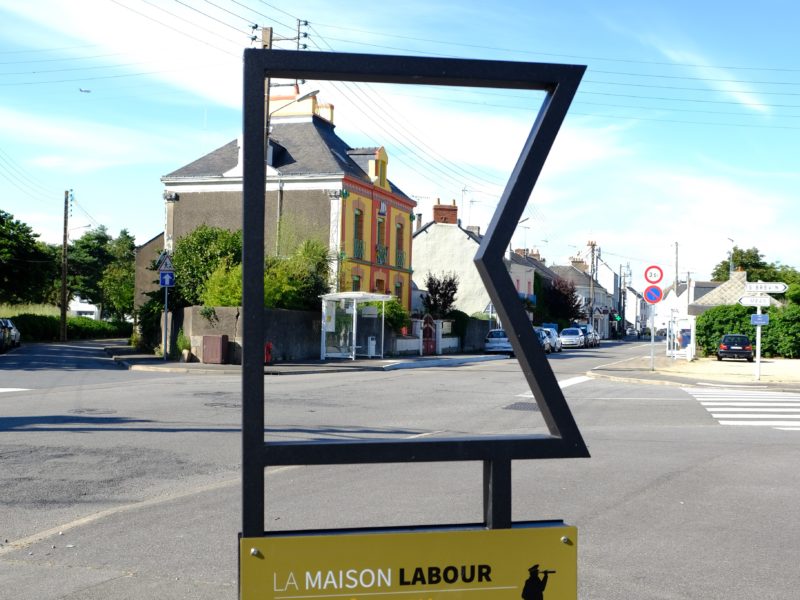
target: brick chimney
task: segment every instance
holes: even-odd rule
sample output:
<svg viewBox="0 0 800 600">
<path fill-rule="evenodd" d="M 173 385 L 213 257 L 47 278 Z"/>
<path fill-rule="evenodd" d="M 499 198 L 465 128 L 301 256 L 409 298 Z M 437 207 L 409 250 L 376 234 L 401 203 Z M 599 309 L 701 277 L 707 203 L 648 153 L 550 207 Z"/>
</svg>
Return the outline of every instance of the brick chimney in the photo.
<svg viewBox="0 0 800 600">
<path fill-rule="evenodd" d="M 578 257 L 571 257 L 570 259 L 572 266 L 581 271 L 585 273 L 589 270 L 589 266 L 582 258 Z"/>
<path fill-rule="evenodd" d="M 439 199 L 437 199 L 437 203 L 433 208 L 433 218 L 435 223 L 457 224 L 458 208 L 455 200 L 452 201 L 452 205 L 441 205 Z"/>
</svg>

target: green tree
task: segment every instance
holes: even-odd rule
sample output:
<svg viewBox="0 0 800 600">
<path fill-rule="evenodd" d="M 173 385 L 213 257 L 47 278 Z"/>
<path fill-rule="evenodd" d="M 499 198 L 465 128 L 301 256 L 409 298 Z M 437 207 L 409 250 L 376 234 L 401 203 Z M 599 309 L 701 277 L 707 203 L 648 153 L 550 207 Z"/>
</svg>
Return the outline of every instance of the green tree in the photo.
<svg viewBox="0 0 800 600">
<path fill-rule="evenodd" d="M 328 292 L 330 288 L 331 264 L 332 260 L 327 246 L 316 240 L 305 240 L 289 258 L 270 257 L 266 260 L 264 288 L 265 306 L 269 307 L 302 310 L 320 310 L 321 304 L 320 296 Z"/>
<path fill-rule="evenodd" d="M 204 306 L 211 307 L 242 306 L 242 264 L 231 265 L 226 261 L 222 261 L 210 276 L 203 291 L 201 299 Z"/>
<path fill-rule="evenodd" d="M 232 266 L 241 263 L 242 245 L 242 235 L 241 230 L 234 232 L 221 228 L 202 225 L 176 242 L 174 254 L 172 258 L 176 280 L 175 293 L 171 295 L 170 304 L 176 308 L 184 306 L 199 305 L 207 282 L 212 273 L 224 262 Z"/>
<path fill-rule="evenodd" d="M 425 284 L 428 294 L 423 300 L 424 307 L 426 312 L 436 319 L 440 319 L 444 317 L 452 310 L 457 292 L 459 283 L 458 276 L 454 273 L 443 273 L 438 277 L 432 273 L 428 272 L 425 279 Z"/>
<path fill-rule="evenodd" d="M 0 210 L 0 302 L 14 303 L 25 302 L 41 302 L 46 300 L 53 288 L 53 282 L 58 276 L 60 260 L 60 253 L 57 254 L 55 248 L 47 245 L 37 239 L 39 235 L 34 233 L 30 226 L 14 219 L 10 213 Z"/>
<path fill-rule="evenodd" d="M 299 245 L 290 257 L 268 257 L 265 262 L 264 285 L 265 307 L 301 310 L 320 310 L 320 296 L 328 292 L 331 272 L 331 260 L 327 247 L 316 240 L 306 240 Z M 240 306 L 242 301 L 242 264 L 231 264 L 227 261 L 222 261 L 208 279 L 202 295 L 203 304 L 208 307 L 223 306 Z"/>
<path fill-rule="evenodd" d="M 111 317 L 120 320 L 133 314 L 135 279 L 135 238 L 124 228 L 116 238 L 110 242 L 109 249 L 111 261 L 104 271 L 100 285 L 105 303 L 105 309 Z"/>
<path fill-rule="evenodd" d="M 552 286 L 545 287 L 542 296 L 541 304 L 543 305 L 541 316 L 542 321 L 553 321 L 564 327 L 585 317 L 582 300 L 576 291 L 574 283 L 558 276 L 553 282 Z"/>
<path fill-rule="evenodd" d="M 746 271 L 748 281 L 774 281 L 778 278 L 779 270 L 775 265 L 765 261 L 763 256 L 755 247 L 748 249 L 741 249 L 734 245 L 732 252 L 732 264 L 734 270 L 740 269 Z M 729 257 L 717 264 L 712 273 L 712 281 L 727 281 L 729 277 L 731 262 Z"/>
<path fill-rule="evenodd" d="M 100 306 L 102 310 L 105 306 L 105 298 L 101 284 L 105 270 L 111 263 L 113 259 L 110 248 L 112 238 L 108 233 L 105 226 L 100 226 L 95 229 L 87 231 L 82 237 L 74 241 L 68 251 L 69 290 L 85 301 Z"/>
</svg>

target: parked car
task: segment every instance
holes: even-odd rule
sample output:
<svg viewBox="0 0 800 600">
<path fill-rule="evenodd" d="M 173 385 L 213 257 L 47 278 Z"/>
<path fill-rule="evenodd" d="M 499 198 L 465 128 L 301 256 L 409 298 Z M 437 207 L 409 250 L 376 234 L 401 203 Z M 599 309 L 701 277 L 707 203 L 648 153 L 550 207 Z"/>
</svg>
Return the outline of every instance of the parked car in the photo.
<svg viewBox="0 0 800 600">
<path fill-rule="evenodd" d="M 748 337 L 742 334 L 726 334 L 721 339 L 717 351 L 717 360 L 720 361 L 724 358 L 740 358 L 745 359 L 749 362 L 752 362 L 754 357 L 751 343 Z"/>
<path fill-rule="evenodd" d="M 585 343 L 585 347 L 589 348 L 599 346 L 599 336 L 596 332 L 591 325 L 585 324 L 578 326 L 584 334 Z"/>
<path fill-rule="evenodd" d="M 562 329 L 560 336 L 562 347 L 567 348 L 581 348 L 586 347 L 586 343 L 584 335 L 581 329 L 576 327 L 569 328 Z"/>
<path fill-rule="evenodd" d="M 21 333 L 10 319 L 1 319 L 4 323 L 6 330 L 7 328 L 8 346 L 6 347 L 16 347 L 20 346 L 21 342 Z"/>
<path fill-rule="evenodd" d="M 0 319 L 0 353 L 11 347 L 10 340 L 10 331 L 8 327 L 5 322 L 5 319 Z"/>
<path fill-rule="evenodd" d="M 547 334 L 554 352 L 560 352 L 564 349 L 560 338 L 556 330 L 548 327 L 542 327 L 543 331 Z"/>
<path fill-rule="evenodd" d="M 484 344 L 484 352 L 489 353 L 506 353 L 513 357 L 514 351 L 504 329 L 492 329 L 487 334 Z"/>
<path fill-rule="evenodd" d="M 534 327 L 535 332 L 542 348 L 545 352 L 547 354 L 551 353 L 553 349 L 549 336 L 546 334 L 544 329 L 540 327 Z"/>
</svg>

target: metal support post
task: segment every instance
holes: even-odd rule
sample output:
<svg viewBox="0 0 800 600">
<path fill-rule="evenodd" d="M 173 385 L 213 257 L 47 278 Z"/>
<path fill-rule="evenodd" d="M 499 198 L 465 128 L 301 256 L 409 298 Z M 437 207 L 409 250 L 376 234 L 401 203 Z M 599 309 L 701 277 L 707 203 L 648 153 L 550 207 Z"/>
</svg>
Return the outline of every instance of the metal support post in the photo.
<svg viewBox="0 0 800 600">
<path fill-rule="evenodd" d="M 497 460 L 487 460 L 483 462 L 484 466 L 483 486 L 484 498 L 484 521 L 487 529 L 506 529 L 511 527 L 511 461 L 503 459 Z"/>
</svg>

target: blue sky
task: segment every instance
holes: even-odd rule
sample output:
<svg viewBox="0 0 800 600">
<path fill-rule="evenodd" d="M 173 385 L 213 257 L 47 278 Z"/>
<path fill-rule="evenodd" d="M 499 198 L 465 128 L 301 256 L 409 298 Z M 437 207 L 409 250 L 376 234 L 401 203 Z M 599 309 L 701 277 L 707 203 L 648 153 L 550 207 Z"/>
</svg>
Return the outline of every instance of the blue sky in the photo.
<svg viewBox="0 0 800 600">
<path fill-rule="evenodd" d="M 609 270 L 629 264 L 635 286 L 643 288 L 643 270 L 652 263 L 662 266 L 671 284 L 677 266 L 682 278 L 706 279 L 732 246 L 760 248 L 766 259 L 800 268 L 800 210 L 796 207 L 800 182 L 800 64 L 796 41 L 797 8 L 793 2 L 768 0 L 757 6 L 737 1 L 648 3 L 548 2 L 426 2 L 378 3 L 264 0 L 35 0 L 0 0 L 0 198 L 0 208 L 32 226 L 46 242 L 61 241 L 64 190 L 73 189 L 76 202 L 70 222 L 71 237 L 79 237 L 87 226 L 106 225 L 113 236 L 126 227 L 141 244 L 164 229 L 161 177 L 238 136 L 241 128 L 241 54 L 251 44 L 252 25 L 274 27 L 276 37 L 294 37 L 298 19 L 309 21 L 306 51 L 337 51 L 584 64 L 589 67 L 515 237 L 514 246 L 538 248 L 549 264 L 566 262 L 571 255 L 587 255 L 586 242 L 594 239 Z M 463 223 L 485 227 L 542 99 L 535 93 L 344 84 L 308 81 L 302 91 L 320 90 L 318 100 L 334 104 L 337 131 L 352 147 L 383 145 L 390 155 L 389 177 L 418 203 L 425 220 L 430 219 L 432 201 L 457 202 Z M 294 49 L 296 41 L 277 41 L 275 47 Z"/>
</svg>

